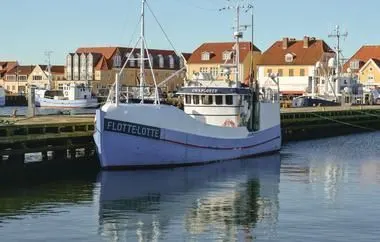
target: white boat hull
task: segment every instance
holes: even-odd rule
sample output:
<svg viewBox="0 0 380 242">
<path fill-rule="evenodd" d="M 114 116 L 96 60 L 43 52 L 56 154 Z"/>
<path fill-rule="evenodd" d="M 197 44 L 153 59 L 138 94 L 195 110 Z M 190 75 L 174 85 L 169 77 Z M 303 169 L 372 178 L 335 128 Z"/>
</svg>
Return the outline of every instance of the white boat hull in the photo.
<svg viewBox="0 0 380 242">
<path fill-rule="evenodd" d="M 44 98 L 36 98 L 36 99 L 35 103 L 37 107 L 41 107 L 60 108 L 95 108 L 99 105 L 98 102 L 97 98 L 86 99 L 74 100 L 59 100 Z"/>
<path fill-rule="evenodd" d="M 193 164 L 240 158 L 274 152 L 280 150 L 281 144 L 281 130 L 279 121 L 268 127 L 256 132 L 248 133 L 245 127 L 234 128 L 213 126 L 205 124 L 190 117 L 180 110 L 170 106 L 161 105 L 161 108 L 156 108 L 152 105 L 127 104 L 113 109 L 113 107 L 104 107 L 108 110 L 97 110 L 96 117 L 96 129 L 94 137 L 102 168 L 111 169 L 121 167 L 193 165 Z M 138 110 L 139 115 L 133 115 Z M 276 108 L 273 113 L 279 112 Z M 151 114 L 152 118 L 148 118 Z"/>
</svg>

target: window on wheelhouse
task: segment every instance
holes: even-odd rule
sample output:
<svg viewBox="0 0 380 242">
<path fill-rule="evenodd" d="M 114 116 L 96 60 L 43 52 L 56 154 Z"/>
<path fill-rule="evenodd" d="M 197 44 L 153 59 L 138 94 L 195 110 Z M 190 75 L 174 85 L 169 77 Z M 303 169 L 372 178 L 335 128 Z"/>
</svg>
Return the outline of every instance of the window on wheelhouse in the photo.
<svg viewBox="0 0 380 242">
<path fill-rule="evenodd" d="M 233 105 L 233 96 L 231 95 L 226 95 L 225 97 L 226 101 L 226 105 Z"/>
<path fill-rule="evenodd" d="M 199 104 L 199 99 L 200 101 L 199 96 L 199 95 L 193 95 L 193 104 Z"/>
<path fill-rule="evenodd" d="M 213 104 L 213 96 L 209 95 L 202 95 L 201 98 L 202 104 L 208 105 Z"/>
<path fill-rule="evenodd" d="M 218 105 L 222 105 L 223 103 L 223 96 L 221 95 L 216 95 L 215 98 L 215 104 Z"/>
<path fill-rule="evenodd" d="M 187 104 L 191 104 L 191 96 L 189 95 L 185 95 L 185 103 Z"/>
</svg>

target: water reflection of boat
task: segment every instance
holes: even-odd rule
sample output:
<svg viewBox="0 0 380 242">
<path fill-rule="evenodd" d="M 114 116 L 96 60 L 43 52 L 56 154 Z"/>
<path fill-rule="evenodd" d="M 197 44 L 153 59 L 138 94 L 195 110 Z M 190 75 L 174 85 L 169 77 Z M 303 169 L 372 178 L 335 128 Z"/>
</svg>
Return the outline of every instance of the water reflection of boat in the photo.
<svg viewBox="0 0 380 242">
<path fill-rule="evenodd" d="M 260 222 L 260 229 L 273 230 L 278 217 L 278 202 L 280 167 L 280 154 L 248 159 L 232 162 L 223 162 L 205 166 L 160 170 L 118 171 L 102 171 L 99 176 L 100 185 L 99 206 L 99 219 L 100 233 L 109 240 L 116 241 L 124 241 L 128 239 L 144 241 L 177 239 L 181 240 L 206 236 L 217 236 L 222 239 L 228 240 L 246 236 L 251 236 L 253 228 Z"/>
</svg>

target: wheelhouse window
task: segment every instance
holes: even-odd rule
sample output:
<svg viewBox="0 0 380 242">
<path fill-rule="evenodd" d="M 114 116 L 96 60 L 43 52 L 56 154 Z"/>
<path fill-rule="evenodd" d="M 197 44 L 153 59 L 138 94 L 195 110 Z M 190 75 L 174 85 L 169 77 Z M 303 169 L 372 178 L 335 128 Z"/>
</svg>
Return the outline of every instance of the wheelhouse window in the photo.
<svg viewBox="0 0 380 242">
<path fill-rule="evenodd" d="M 191 104 L 191 96 L 189 95 L 185 95 L 185 103 L 187 104 Z"/>
<path fill-rule="evenodd" d="M 226 105 L 233 105 L 233 96 L 231 95 L 226 95 L 225 99 L 226 97 Z"/>
<path fill-rule="evenodd" d="M 201 96 L 202 104 L 209 105 L 213 104 L 213 96 L 209 95 L 203 95 Z"/>
<path fill-rule="evenodd" d="M 215 98 L 215 104 L 218 105 L 222 105 L 223 103 L 223 96 L 219 95 L 216 95 Z"/>
<path fill-rule="evenodd" d="M 199 104 L 199 99 L 200 101 L 199 95 L 193 95 L 193 104 Z"/>
</svg>

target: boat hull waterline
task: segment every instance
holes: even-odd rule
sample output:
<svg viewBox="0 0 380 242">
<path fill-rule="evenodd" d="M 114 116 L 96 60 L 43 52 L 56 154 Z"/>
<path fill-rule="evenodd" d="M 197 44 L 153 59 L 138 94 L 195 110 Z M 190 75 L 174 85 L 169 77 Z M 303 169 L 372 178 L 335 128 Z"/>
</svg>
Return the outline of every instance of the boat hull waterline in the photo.
<svg viewBox="0 0 380 242">
<path fill-rule="evenodd" d="M 106 113 L 101 110 L 96 110 L 96 130 L 94 134 L 94 139 L 102 168 L 107 169 L 112 169 L 132 167 L 148 167 L 193 165 L 223 160 L 235 159 L 245 157 L 249 157 L 279 151 L 281 147 L 281 131 L 280 124 L 267 129 L 250 133 L 246 137 L 238 138 L 228 138 L 210 137 L 187 133 L 165 128 L 161 128 L 113 119 L 105 118 Z"/>
</svg>

